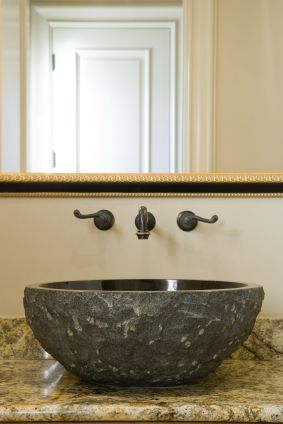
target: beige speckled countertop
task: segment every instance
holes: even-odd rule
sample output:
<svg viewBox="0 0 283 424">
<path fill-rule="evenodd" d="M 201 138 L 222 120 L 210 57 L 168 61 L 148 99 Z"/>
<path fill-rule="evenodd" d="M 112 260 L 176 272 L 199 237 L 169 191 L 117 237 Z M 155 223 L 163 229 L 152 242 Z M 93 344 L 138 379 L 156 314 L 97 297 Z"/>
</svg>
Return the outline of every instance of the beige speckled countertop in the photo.
<svg viewBox="0 0 283 424">
<path fill-rule="evenodd" d="M 283 422 L 283 361 L 226 360 L 217 370 L 199 383 L 176 388 L 150 389 L 113 389 L 94 386 L 82 382 L 64 370 L 60 364 L 53 360 L 0 361 L 0 421 L 106 421 L 193 421 L 260 422 Z"/>
<path fill-rule="evenodd" d="M 283 422 L 283 319 L 259 318 L 251 335 L 243 345 L 213 373 L 198 383 L 174 388 L 147 389 L 137 388 L 105 388 L 84 383 L 69 373 L 56 361 L 46 354 L 35 339 L 23 318 L 0 318 L 0 422 L 45 422 L 49 421 L 90 422 L 167 422 L 278 422 Z"/>
</svg>

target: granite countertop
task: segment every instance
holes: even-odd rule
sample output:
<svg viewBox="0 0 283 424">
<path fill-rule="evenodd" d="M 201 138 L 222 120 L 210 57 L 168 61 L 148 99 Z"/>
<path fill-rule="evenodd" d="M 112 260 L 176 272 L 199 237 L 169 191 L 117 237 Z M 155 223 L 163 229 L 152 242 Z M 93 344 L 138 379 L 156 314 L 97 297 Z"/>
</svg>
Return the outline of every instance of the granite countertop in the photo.
<svg viewBox="0 0 283 424">
<path fill-rule="evenodd" d="M 156 421 L 183 421 L 270 422 L 283 422 L 283 361 L 230 360 L 224 361 L 217 370 L 199 383 L 176 388 L 150 389 L 107 388 L 95 386 L 82 382 L 70 374 L 56 360 L 0 360 L 0 421 L 74 421 Z"/>
</svg>

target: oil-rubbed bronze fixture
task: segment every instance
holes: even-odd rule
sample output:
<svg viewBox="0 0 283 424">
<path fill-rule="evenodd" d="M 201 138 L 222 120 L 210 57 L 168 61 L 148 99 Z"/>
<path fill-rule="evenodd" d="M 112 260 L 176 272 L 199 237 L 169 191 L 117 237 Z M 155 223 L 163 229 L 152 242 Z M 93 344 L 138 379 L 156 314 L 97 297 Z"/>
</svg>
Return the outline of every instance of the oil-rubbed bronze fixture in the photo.
<svg viewBox="0 0 283 424">
<path fill-rule="evenodd" d="M 148 212 L 146 207 L 144 206 L 140 206 L 138 214 L 135 219 L 135 223 L 137 230 L 138 230 L 136 234 L 139 240 L 140 239 L 148 239 L 150 234 L 150 231 L 155 227 L 156 223 L 155 217 L 152 213 Z"/>
<path fill-rule="evenodd" d="M 192 231 L 197 225 L 199 220 L 200 221 L 206 223 L 212 224 L 218 221 L 218 217 L 217 215 L 213 215 L 210 219 L 203 218 L 196 215 L 191 211 L 184 211 L 179 213 L 177 219 L 177 223 L 180 229 L 184 231 Z"/>
<path fill-rule="evenodd" d="M 82 219 L 86 219 L 93 218 L 94 222 L 94 225 L 99 229 L 104 231 L 109 229 L 113 226 L 115 221 L 114 216 L 110 211 L 106 210 L 101 210 L 96 213 L 88 214 L 84 214 L 83 216 L 80 211 L 76 209 L 73 213 L 76 218 Z"/>
</svg>

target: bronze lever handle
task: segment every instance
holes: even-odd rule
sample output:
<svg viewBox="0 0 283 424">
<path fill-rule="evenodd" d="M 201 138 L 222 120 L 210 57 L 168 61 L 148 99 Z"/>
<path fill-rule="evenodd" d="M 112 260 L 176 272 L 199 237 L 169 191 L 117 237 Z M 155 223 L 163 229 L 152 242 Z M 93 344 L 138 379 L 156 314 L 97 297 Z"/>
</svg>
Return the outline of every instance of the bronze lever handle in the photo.
<svg viewBox="0 0 283 424">
<path fill-rule="evenodd" d="M 182 211 L 184 212 L 180 212 L 177 218 L 177 223 L 180 229 L 184 231 L 191 231 L 197 226 L 198 222 L 199 221 L 211 224 L 215 223 L 218 219 L 218 215 L 214 215 L 209 219 L 204 218 L 198 216 L 191 211 Z"/>
<path fill-rule="evenodd" d="M 96 213 L 88 214 L 81 214 L 80 210 L 75 209 L 73 213 L 76 218 L 82 219 L 86 219 L 93 218 L 94 222 L 94 225 L 99 229 L 104 231 L 110 229 L 114 224 L 115 220 L 114 216 L 110 211 L 106 210 L 101 210 Z"/>
</svg>

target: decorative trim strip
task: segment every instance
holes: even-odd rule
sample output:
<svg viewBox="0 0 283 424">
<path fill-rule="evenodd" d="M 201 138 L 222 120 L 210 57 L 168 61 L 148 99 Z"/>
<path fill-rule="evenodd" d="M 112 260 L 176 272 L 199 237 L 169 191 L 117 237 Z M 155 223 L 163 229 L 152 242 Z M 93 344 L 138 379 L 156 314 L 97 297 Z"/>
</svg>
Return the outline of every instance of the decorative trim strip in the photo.
<svg viewBox="0 0 283 424">
<path fill-rule="evenodd" d="M 58 183 L 62 184 L 67 183 L 124 183 L 157 183 L 162 184 L 171 183 L 204 183 L 208 184 L 217 183 L 225 184 L 232 183 L 239 183 L 243 184 L 250 183 L 283 183 L 283 172 L 281 173 L 250 173 L 246 174 L 240 173 L 201 173 L 153 174 L 155 173 L 147 174 L 86 174 L 64 173 L 60 174 L 32 173 L 4 173 L 0 174 L 0 183 L 15 183 L 19 184 L 24 183 Z"/>
<path fill-rule="evenodd" d="M 90 193 L 84 192 L 14 192 L 0 193 L 0 198 L 10 198 L 8 197 L 17 198 L 283 198 L 283 193 L 147 193 L 137 193 L 101 192 L 94 192 Z"/>
<path fill-rule="evenodd" d="M 6 197 L 283 197 L 283 173 L 278 174 L 0 174 L 0 197 Z"/>
</svg>

